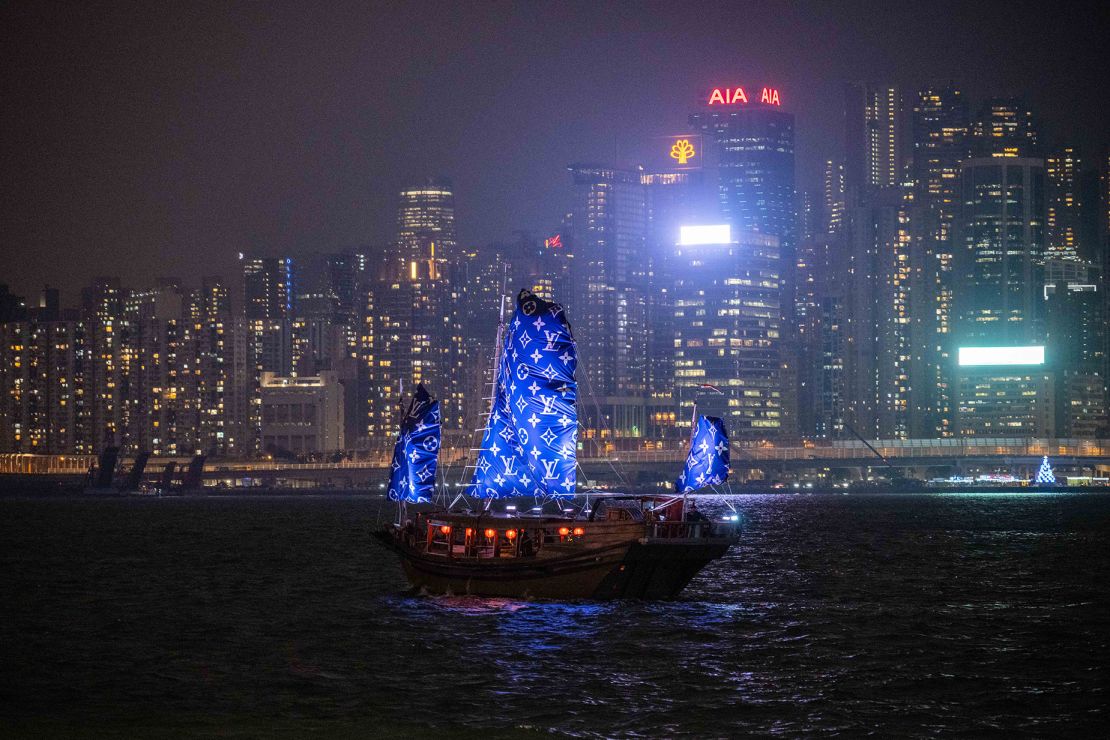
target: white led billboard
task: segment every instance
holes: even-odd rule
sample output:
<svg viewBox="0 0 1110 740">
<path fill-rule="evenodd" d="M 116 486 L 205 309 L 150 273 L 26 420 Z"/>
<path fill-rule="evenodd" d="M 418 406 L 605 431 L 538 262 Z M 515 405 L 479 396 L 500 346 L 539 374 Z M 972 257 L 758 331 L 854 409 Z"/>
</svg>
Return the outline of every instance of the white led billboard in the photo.
<svg viewBox="0 0 1110 740">
<path fill-rule="evenodd" d="M 959 347 L 958 352 L 958 366 L 1020 366 L 1043 365 L 1045 360 L 1044 346 L 1010 346 L 1008 347 Z"/>
<path fill-rule="evenodd" d="M 680 226 L 679 246 L 685 246 L 719 244 L 731 244 L 731 229 L 729 224 L 715 224 L 713 225 L 696 225 Z"/>
</svg>

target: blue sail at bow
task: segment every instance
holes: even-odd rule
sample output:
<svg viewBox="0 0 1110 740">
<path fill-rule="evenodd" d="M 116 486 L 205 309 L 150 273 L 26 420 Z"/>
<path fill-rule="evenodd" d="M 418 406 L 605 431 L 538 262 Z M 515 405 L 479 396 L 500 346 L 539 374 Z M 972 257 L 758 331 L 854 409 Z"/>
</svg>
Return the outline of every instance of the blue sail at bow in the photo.
<svg viewBox="0 0 1110 740">
<path fill-rule="evenodd" d="M 576 348 L 565 313 L 560 305 L 548 302 L 527 291 L 521 291 L 513 317 L 508 326 L 503 340 L 493 403 L 472 483 L 473 496 L 488 497 L 532 495 L 540 497 L 573 496 L 576 484 L 577 419 L 575 370 L 577 363 Z"/>
<path fill-rule="evenodd" d="M 730 471 L 730 456 L 728 436 L 723 421 L 716 417 L 700 416 L 692 438 L 690 448 L 683 471 L 675 482 L 675 493 L 684 494 L 704 487 L 723 483 L 727 478 Z"/>
<path fill-rule="evenodd" d="M 434 401 L 422 385 L 418 385 L 417 390 L 403 419 L 394 452 L 388 496 L 392 500 L 411 503 L 430 502 L 434 494 L 437 459 L 440 442 L 440 413 L 438 401 Z"/>
</svg>

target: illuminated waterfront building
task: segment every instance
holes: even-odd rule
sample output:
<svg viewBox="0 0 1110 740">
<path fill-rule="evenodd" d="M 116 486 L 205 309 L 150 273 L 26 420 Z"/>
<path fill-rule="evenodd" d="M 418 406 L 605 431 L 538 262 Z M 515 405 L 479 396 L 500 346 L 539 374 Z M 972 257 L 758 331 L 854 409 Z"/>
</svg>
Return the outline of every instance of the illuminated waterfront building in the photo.
<svg viewBox="0 0 1110 740">
<path fill-rule="evenodd" d="M 82 314 L 88 346 L 88 360 L 85 376 L 86 385 L 85 392 L 90 414 L 90 437 L 93 450 L 98 453 L 106 447 L 123 444 L 124 426 L 124 382 L 129 370 L 129 356 L 124 350 L 122 337 L 123 333 L 122 289 L 118 278 L 100 277 L 82 291 Z"/>
<path fill-rule="evenodd" d="M 1044 347 L 1043 301 L 1045 236 L 1044 223 L 1044 173 L 1043 160 L 1004 156 L 968 159 L 961 167 L 961 211 L 956 230 L 955 342 L 962 350 L 989 347 L 996 356 L 1001 348 Z M 1024 354 L 1020 362 L 971 365 L 957 358 L 956 426 L 958 434 L 976 436 L 1051 436 L 1055 428 L 1054 369 L 1042 359 L 1034 363 Z"/>
<path fill-rule="evenodd" d="M 1038 159 L 988 158 L 969 159 L 961 167 L 961 213 L 957 233 L 956 264 L 958 290 L 955 297 L 957 312 L 956 338 L 960 346 L 976 345 L 1026 344 L 1043 339 L 1040 325 L 1045 247 L 1045 181 L 1043 161 Z"/>
<path fill-rule="evenodd" d="M 1016 346 L 1007 345 L 999 347 L 980 346 L 969 348 L 959 347 L 956 358 L 958 366 L 956 423 L 957 435 L 967 437 L 1054 437 L 1056 412 L 1054 377 L 1045 364 L 1045 349 L 1043 345 Z"/>
<path fill-rule="evenodd" d="M 779 249 L 776 237 L 750 233 L 733 236 L 730 226 L 726 225 L 685 228 L 675 248 L 674 317 L 674 385 L 679 401 L 679 425 L 688 428 L 696 401 L 699 412 L 723 417 L 732 439 L 773 440 L 781 435 L 782 421 L 780 269 Z"/>
<path fill-rule="evenodd" d="M 919 210 L 920 230 L 926 240 L 925 251 L 932 264 L 923 263 L 922 287 L 925 292 L 915 303 L 914 321 L 931 322 L 935 340 L 920 349 L 930 366 L 933 378 L 919 384 L 921 405 L 918 412 L 931 417 L 924 426 L 933 430 L 924 436 L 948 436 L 952 434 L 952 315 L 954 288 L 954 223 L 959 210 L 961 164 L 970 157 L 969 112 L 961 91 L 951 86 L 921 88 L 915 96 L 912 114 L 912 135 L 913 155 L 911 171 Z"/>
<path fill-rule="evenodd" d="M 92 452 L 89 432 L 90 410 L 86 402 L 85 379 L 88 357 L 84 325 L 75 315 L 62 316 L 57 311 L 40 316 L 33 313 L 29 318 L 24 312 L 18 320 L 13 316 L 0 323 L 0 419 L 0 451 L 45 454 L 86 454 Z"/>
<path fill-rule="evenodd" d="M 262 450 L 278 457 L 322 453 L 332 453 L 346 449 L 344 434 L 344 389 L 333 371 L 323 371 L 317 376 L 280 377 L 266 371 L 261 378 L 262 436 L 261 441 Z"/>
<path fill-rule="evenodd" d="M 1044 290 L 1046 343 L 1056 382 L 1056 431 L 1059 436 L 1077 438 L 1103 437 L 1107 431 L 1107 399 L 1104 374 L 1107 333 L 1103 312 L 1105 286 L 1098 266 L 1072 260 L 1050 259 L 1046 261 Z"/>
</svg>

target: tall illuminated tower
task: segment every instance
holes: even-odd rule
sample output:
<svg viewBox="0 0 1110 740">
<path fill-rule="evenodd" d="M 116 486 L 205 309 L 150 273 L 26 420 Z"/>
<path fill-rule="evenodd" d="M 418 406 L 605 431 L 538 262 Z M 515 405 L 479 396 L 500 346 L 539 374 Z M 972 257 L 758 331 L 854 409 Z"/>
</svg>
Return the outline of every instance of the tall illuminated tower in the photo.
<svg viewBox="0 0 1110 740">
<path fill-rule="evenodd" d="M 408 268 L 410 273 L 424 269 L 428 269 L 439 261 L 453 257 L 457 247 L 454 195 L 451 181 L 445 178 L 431 178 L 420 185 L 400 191 L 397 218 L 397 256 L 409 263 Z M 412 263 L 423 263 L 418 268 Z"/>
<path fill-rule="evenodd" d="M 774 88 L 736 86 L 711 90 L 703 99 L 703 106 L 689 117 L 691 126 L 702 133 L 715 174 L 721 221 L 729 224 L 736 233 L 758 234 L 773 237 L 774 246 L 764 245 L 763 249 L 777 249 L 779 293 L 776 303 L 780 312 L 778 330 L 786 335 L 779 340 L 789 344 L 797 340 L 794 335 L 795 256 L 797 223 L 795 201 L 794 115 L 783 109 L 780 91 Z M 785 436 L 794 436 L 797 430 L 797 369 L 794 363 L 797 352 L 787 350 L 778 355 L 782 364 L 775 377 L 784 414 L 776 421 L 776 431 Z"/>
<path fill-rule="evenodd" d="M 870 189 L 897 185 L 902 176 L 904 141 L 901 100 L 898 88 L 893 86 L 850 83 L 845 86 L 846 137 L 845 183 L 850 201 L 866 196 Z"/>
<path fill-rule="evenodd" d="M 648 264 L 645 253 L 648 222 L 642 168 L 623 169 L 599 164 L 573 164 L 568 167 L 572 180 L 571 247 L 574 254 L 572 270 L 573 290 L 569 306 L 579 349 L 580 418 L 585 427 L 584 439 L 607 445 L 610 436 L 636 438 L 646 434 L 644 400 L 647 389 L 647 368 L 646 295 Z"/>
<path fill-rule="evenodd" d="M 961 91 L 951 85 L 921 88 L 917 91 L 912 108 L 912 140 L 913 156 L 911 170 L 919 216 L 922 222 L 918 231 L 925 239 L 925 251 L 931 262 L 922 265 L 921 283 L 924 294 L 915 297 L 913 320 L 919 322 L 929 322 L 932 340 L 914 350 L 929 367 L 931 379 L 915 383 L 923 402 L 917 412 L 931 416 L 929 436 L 948 436 L 952 433 L 951 362 L 951 340 L 954 281 L 954 247 L 953 226 L 959 207 L 960 166 L 970 155 L 969 112 Z"/>
<path fill-rule="evenodd" d="M 696 401 L 700 412 L 723 417 L 733 439 L 772 440 L 781 437 L 783 418 L 780 265 L 777 237 L 743 232 L 734 236 L 728 224 L 684 228 L 674 249 L 674 385 L 679 400 L 678 425 L 687 427 Z"/>
<path fill-rule="evenodd" d="M 1046 157 L 1046 185 L 1047 207 L 1046 219 L 1047 233 L 1047 257 L 1071 260 L 1080 260 L 1080 234 L 1082 227 L 1081 213 L 1082 207 L 1079 174 L 1081 167 L 1081 161 L 1073 147 L 1063 147 Z"/>
</svg>

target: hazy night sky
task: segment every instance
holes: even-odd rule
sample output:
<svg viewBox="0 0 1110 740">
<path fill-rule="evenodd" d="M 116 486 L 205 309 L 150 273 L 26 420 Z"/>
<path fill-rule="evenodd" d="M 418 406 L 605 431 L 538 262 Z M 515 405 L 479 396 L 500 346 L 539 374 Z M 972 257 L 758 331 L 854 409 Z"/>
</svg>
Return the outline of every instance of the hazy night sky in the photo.
<svg viewBox="0 0 1110 740">
<path fill-rule="evenodd" d="M 967 92 L 974 111 L 984 94 L 1025 94 L 1050 141 L 1075 141 L 1089 158 L 1107 144 L 1107 18 L 1056 4 L 977 3 L 865 4 L 689 3 L 255 3 L 242 5 L 81 3 L 68 7 L 10 1 L 0 12 L 3 110 L 0 280 L 32 298 L 45 282 L 62 286 L 67 305 L 94 274 L 117 274 L 134 287 L 173 274 L 194 285 L 202 273 L 237 278 L 238 251 L 269 255 L 334 250 L 388 242 L 393 231 L 396 191 L 430 174 L 454 179 L 461 239 L 470 244 L 510 237 L 515 228 L 541 233 L 557 225 L 568 195 L 567 163 L 585 160 L 646 161 L 655 135 L 682 131 L 699 92 L 716 84 L 775 85 L 782 91 L 784 108 L 796 113 L 799 186 L 815 187 L 822 161 L 842 149 L 843 81 L 857 79 L 913 86 L 951 80 Z"/>
</svg>

